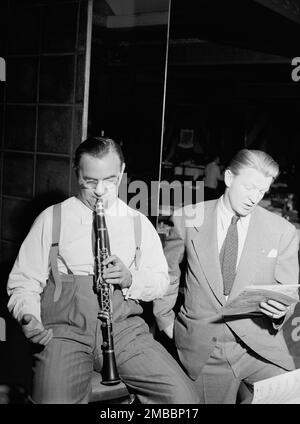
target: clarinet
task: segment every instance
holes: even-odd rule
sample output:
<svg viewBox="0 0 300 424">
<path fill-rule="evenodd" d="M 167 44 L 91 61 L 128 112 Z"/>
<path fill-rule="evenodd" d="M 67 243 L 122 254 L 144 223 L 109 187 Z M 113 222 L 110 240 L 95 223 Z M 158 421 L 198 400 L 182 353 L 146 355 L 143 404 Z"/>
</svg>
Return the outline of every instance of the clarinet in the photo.
<svg viewBox="0 0 300 424">
<path fill-rule="evenodd" d="M 112 303 L 110 295 L 110 286 L 102 276 L 104 268 L 103 261 L 110 256 L 110 251 L 108 234 L 105 219 L 103 203 L 102 199 L 98 199 L 95 208 L 96 218 L 95 224 L 96 228 L 96 266 L 94 280 L 94 291 L 97 296 L 100 310 L 97 318 L 101 320 L 101 327 L 103 339 L 102 349 L 103 353 L 102 381 L 100 382 L 104 385 L 112 385 L 120 383 L 120 378 L 117 369 L 114 351 L 112 320 Z"/>
</svg>

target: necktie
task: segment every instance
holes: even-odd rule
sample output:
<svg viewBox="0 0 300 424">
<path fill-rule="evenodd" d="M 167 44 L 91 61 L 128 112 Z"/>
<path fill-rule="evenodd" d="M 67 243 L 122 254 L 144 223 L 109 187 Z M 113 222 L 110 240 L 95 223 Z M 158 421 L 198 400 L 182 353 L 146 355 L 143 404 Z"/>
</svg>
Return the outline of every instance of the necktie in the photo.
<svg viewBox="0 0 300 424">
<path fill-rule="evenodd" d="M 238 216 L 234 215 L 229 226 L 226 237 L 222 246 L 220 254 L 220 260 L 222 273 L 223 277 L 224 291 L 225 296 L 229 295 L 233 284 L 236 272 L 236 268 L 238 249 L 238 241 L 237 222 L 239 218 Z"/>
</svg>

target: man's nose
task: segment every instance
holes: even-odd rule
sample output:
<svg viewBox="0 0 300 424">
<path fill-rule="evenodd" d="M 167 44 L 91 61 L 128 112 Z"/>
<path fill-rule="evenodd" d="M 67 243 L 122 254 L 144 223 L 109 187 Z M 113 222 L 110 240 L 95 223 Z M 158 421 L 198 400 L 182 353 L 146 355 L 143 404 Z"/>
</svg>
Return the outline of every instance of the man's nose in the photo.
<svg viewBox="0 0 300 424">
<path fill-rule="evenodd" d="M 103 195 L 105 191 L 104 185 L 102 180 L 99 180 L 95 189 L 95 193 L 99 196 Z"/>
<path fill-rule="evenodd" d="M 257 202 L 259 197 L 259 193 L 258 192 L 254 192 L 252 193 L 251 193 L 249 198 L 252 204 L 258 203 Z"/>
</svg>

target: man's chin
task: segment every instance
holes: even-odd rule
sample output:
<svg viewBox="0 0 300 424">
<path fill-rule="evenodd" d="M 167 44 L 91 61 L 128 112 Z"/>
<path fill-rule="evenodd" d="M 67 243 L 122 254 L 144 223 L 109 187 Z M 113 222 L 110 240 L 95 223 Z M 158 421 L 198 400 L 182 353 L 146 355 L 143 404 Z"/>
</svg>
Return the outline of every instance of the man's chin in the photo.
<svg viewBox="0 0 300 424">
<path fill-rule="evenodd" d="M 238 211 L 238 215 L 242 217 L 246 217 L 248 215 L 253 212 L 254 208 L 252 207 L 250 208 L 242 208 Z"/>
</svg>

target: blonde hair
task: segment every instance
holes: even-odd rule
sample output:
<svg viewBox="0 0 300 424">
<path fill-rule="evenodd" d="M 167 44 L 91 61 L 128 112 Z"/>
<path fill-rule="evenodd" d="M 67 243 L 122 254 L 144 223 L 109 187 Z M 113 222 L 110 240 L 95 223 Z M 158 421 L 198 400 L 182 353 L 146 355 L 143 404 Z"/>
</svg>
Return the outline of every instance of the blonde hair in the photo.
<svg viewBox="0 0 300 424">
<path fill-rule="evenodd" d="M 246 168 L 252 168 L 257 170 L 264 174 L 267 177 L 272 177 L 274 181 L 278 177 L 279 173 L 279 165 L 270 155 L 263 151 L 257 150 L 242 149 L 237 153 L 231 161 L 228 167 L 233 174 L 237 175 L 241 169 Z"/>
</svg>

